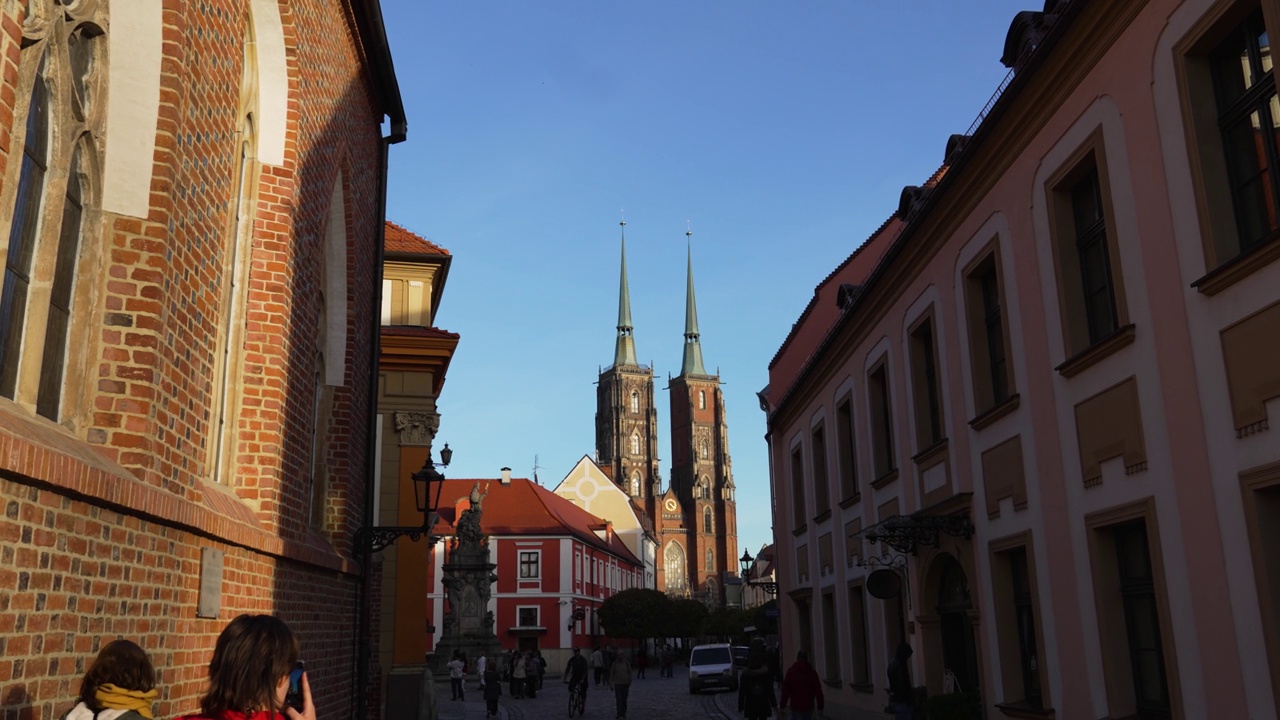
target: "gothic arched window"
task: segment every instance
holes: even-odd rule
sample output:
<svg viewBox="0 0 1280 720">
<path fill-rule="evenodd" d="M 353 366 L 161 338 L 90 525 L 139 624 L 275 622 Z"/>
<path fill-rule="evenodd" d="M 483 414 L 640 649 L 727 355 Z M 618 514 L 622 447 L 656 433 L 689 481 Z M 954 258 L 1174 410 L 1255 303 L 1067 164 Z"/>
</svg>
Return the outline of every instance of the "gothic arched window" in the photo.
<svg viewBox="0 0 1280 720">
<path fill-rule="evenodd" d="M 638 413 L 640 404 L 639 401 L 640 397 L 638 391 L 633 390 L 630 395 L 630 409 L 632 413 Z"/>
<path fill-rule="evenodd" d="M 707 549 L 705 553 L 705 566 L 704 566 L 707 571 L 711 571 L 714 567 L 714 551 L 711 549 Z"/>
<path fill-rule="evenodd" d="M 638 497 L 641 493 L 641 479 L 639 473 L 637 473 L 632 477 L 631 484 L 631 496 Z"/>
<path fill-rule="evenodd" d="M 671 593 L 682 593 L 687 587 L 685 564 L 685 555 L 682 547 L 674 541 L 670 541 L 664 553 L 666 592 Z"/>
<path fill-rule="evenodd" d="M 225 482 L 230 475 L 236 431 L 241 365 L 247 320 L 248 291 L 254 212 L 256 203 L 257 139 L 255 120 L 257 109 L 257 71 L 254 28 L 250 19 L 245 29 L 237 141 L 236 174 L 232 179 L 235 192 L 230 210 L 230 230 L 225 241 L 223 265 L 220 269 L 224 280 L 220 314 L 220 351 L 216 361 L 215 414 L 210 420 L 215 442 L 209 455 L 211 475 L 216 482 Z"/>
<path fill-rule="evenodd" d="M 640 453 L 640 436 L 634 432 L 630 439 L 630 452 L 634 455 Z"/>
<path fill-rule="evenodd" d="M 704 438 L 700 440 L 699 451 L 699 455 L 701 459 L 707 459 L 709 455 L 709 448 L 707 440 Z"/>
<path fill-rule="evenodd" d="M 703 511 L 703 531 L 706 533 L 713 533 L 712 511 L 710 507 L 705 507 Z"/>
<path fill-rule="evenodd" d="M 704 390 L 700 390 L 698 394 L 698 401 L 699 409 L 706 409 L 706 394 Z"/>
<path fill-rule="evenodd" d="M 711 495 L 710 482 L 708 478 L 704 476 L 699 482 L 697 490 L 697 495 L 699 499 L 711 499 Z"/>
<path fill-rule="evenodd" d="M 83 379 L 85 361 L 69 362 L 71 336 L 88 336 L 78 298 L 88 294 L 76 290 L 90 282 L 79 272 L 94 224 L 81 221 L 99 205 L 101 150 L 95 138 L 102 137 L 106 12 L 106 3 L 64 3 L 51 0 L 28 0 L 19 62 L 31 84 L 18 88 L 20 99 L 12 103 L 18 122 L 13 129 L 14 150 L 21 143 L 20 162 L 9 165 L 15 173 L 3 178 L 3 185 L 16 188 L 6 199 L 13 204 L 0 299 L 0 394 L 35 408 L 38 414 L 58 422 L 66 413 L 62 405 L 64 390 Z"/>
</svg>

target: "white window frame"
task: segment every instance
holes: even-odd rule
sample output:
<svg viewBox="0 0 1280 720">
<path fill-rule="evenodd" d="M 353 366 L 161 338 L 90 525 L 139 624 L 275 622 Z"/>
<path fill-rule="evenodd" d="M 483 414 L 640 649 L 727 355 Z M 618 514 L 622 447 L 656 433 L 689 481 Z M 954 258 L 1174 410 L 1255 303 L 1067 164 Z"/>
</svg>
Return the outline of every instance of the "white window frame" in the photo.
<svg viewBox="0 0 1280 720">
<path fill-rule="evenodd" d="M 520 581 L 541 580 L 541 555 L 542 553 L 540 549 L 531 550 L 525 549 L 519 549 L 517 557 L 517 576 Z M 536 571 L 536 575 L 525 575 L 525 555 L 534 555 L 533 561 Z"/>
</svg>

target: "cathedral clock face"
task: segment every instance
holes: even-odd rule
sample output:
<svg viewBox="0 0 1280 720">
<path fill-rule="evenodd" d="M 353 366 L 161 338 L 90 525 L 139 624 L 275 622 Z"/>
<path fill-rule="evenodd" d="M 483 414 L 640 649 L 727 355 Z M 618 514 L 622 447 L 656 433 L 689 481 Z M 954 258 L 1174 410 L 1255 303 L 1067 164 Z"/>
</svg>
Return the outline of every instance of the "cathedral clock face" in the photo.
<svg viewBox="0 0 1280 720">
<path fill-rule="evenodd" d="M 669 512 L 675 512 L 677 509 L 677 504 L 674 499 L 668 498 L 665 504 L 666 510 Z"/>
</svg>

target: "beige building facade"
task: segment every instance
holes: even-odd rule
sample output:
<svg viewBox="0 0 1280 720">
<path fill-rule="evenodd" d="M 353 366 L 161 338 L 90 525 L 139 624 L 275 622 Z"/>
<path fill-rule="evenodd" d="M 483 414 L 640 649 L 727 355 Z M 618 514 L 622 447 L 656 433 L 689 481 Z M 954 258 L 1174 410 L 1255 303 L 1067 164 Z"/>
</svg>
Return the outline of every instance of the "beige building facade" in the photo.
<svg viewBox="0 0 1280 720">
<path fill-rule="evenodd" d="M 1048 1 L 1042 11 L 1021 13 L 1012 22 L 1004 53 L 1011 79 L 969 131 L 948 140 L 942 169 L 920 188 L 905 188 L 899 210 L 823 282 L 773 360 L 766 390 L 783 641 L 811 650 L 836 717 L 882 716 L 888 660 L 901 640 L 913 646 L 912 678 L 933 696 L 953 688 L 977 693 L 984 717 L 1139 718 L 1276 717 L 1280 678 L 1280 444 L 1270 431 L 1270 415 L 1280 411 L 1280 199 L 1275 128 L 1280 122 L 1268 37 L 1280 28 L 1280 2 Z M 883 569 L 900 579 L 901 593 L 885 592 Z"/>
</svg>

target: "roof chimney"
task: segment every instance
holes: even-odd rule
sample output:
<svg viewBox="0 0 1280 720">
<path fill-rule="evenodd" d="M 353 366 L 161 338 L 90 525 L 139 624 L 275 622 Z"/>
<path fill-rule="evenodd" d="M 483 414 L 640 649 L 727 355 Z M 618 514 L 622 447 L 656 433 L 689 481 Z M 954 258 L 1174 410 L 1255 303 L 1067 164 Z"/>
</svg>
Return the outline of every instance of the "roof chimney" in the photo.
<svg viewBox="0 0 1280 720">
<path fill-rule="evenodd" d="M 501 470 L 501 485 L 511 485 L 511 468 L 507 467 L 503 467 Z"/>
</svg>

